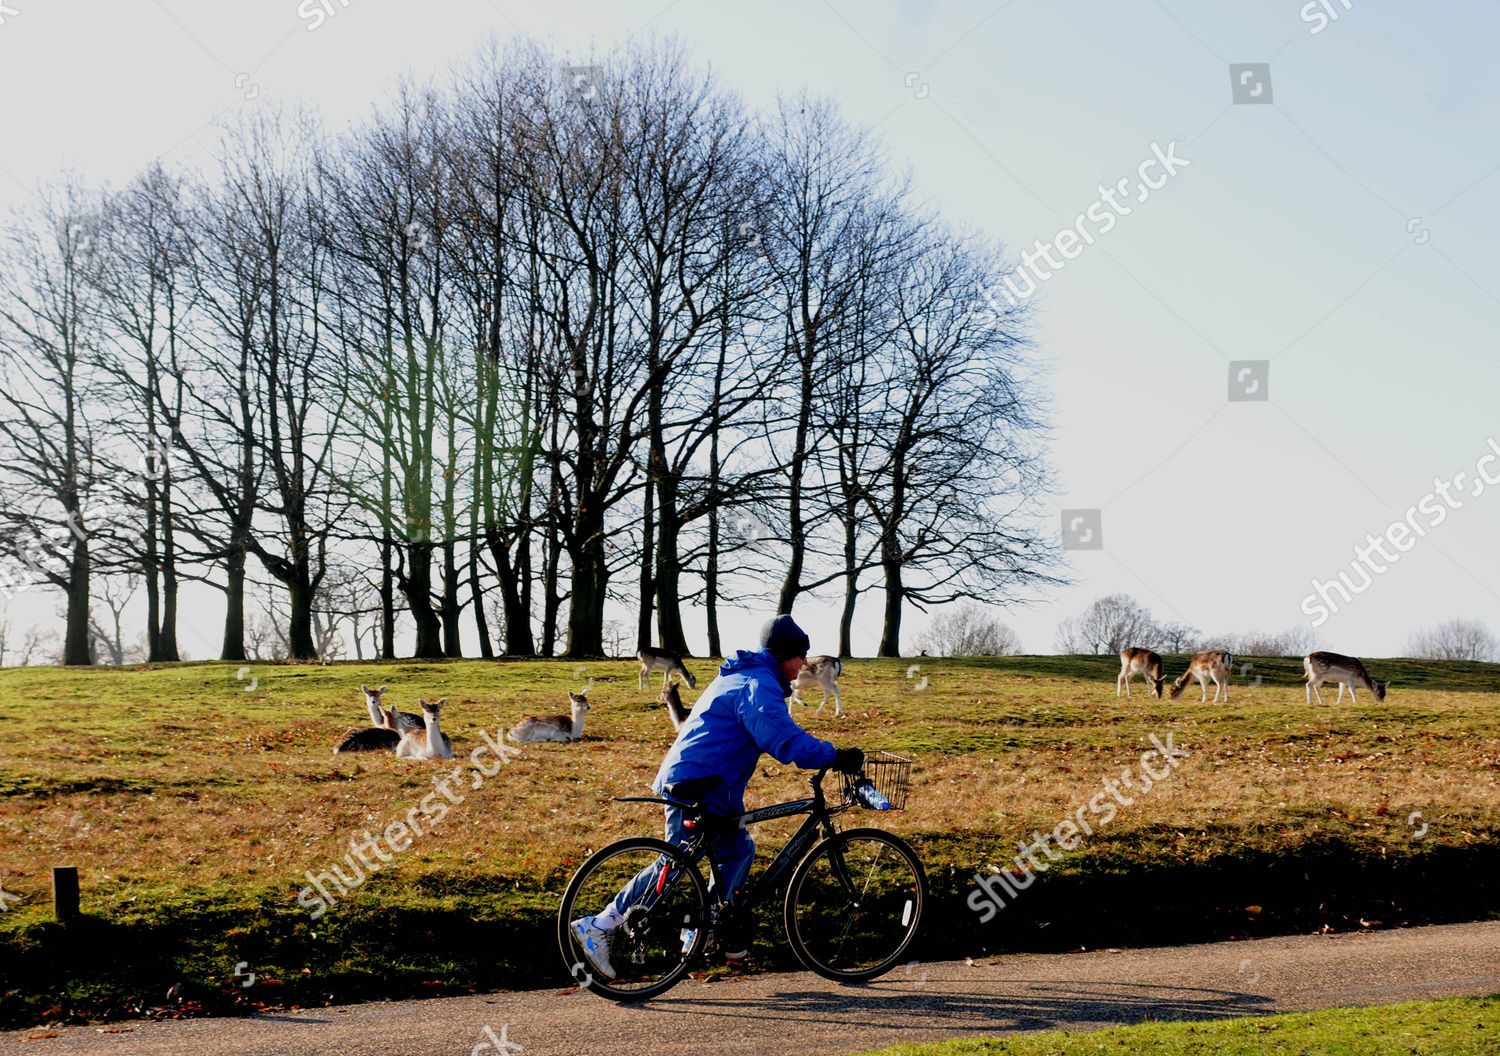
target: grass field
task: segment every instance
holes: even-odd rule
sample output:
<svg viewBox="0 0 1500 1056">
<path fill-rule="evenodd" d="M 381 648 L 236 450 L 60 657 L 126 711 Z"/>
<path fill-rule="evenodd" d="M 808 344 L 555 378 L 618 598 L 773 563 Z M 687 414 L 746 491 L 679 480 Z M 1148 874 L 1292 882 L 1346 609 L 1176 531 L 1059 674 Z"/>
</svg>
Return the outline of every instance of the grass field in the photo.
<svg viewBox="0 0 1500 1056">
<path fill-rule="evenodd" d="M 188 664 L 152 668 L 0 670 L 0 889 L 22 899 L 0 914 L 0 1026 L 54 1019 L 297 1004 L 567 983 L 550 939 L 549 916 L 572 866 L 611 838 L 660 831 L 653 808 L 610 801 L 646 789 L 674 733 L 654 694 L 637 690 L 634 662 L 449 662 L 326 665 Z M 1151 943 L 1485 917 L 1500 899 L 1500 665 L 1372 660 L 1372 675 L 1395 680 L 1386 702 L 1305 704 L 1298 660 L 1256 659 L 1227 704 L 1199 703 L 1195 686 L 1179 701 L 1115 697 L 1113 657 L 1012 657 L 968 660 L 850 661 L 843 676 L 844 716 L 798 708 L 796 718 L 834 743 L 895 750 L 916 760 L 910 809 L 878 820 L 914 840 L 936 892 L 923 956 Z M 475 789 L 465 768 L 459 801 L 422 838 L 315 920 L 297 901 L 308 879 L 349 852 L 349 842 L 405 817 L 471 750 L 527 713 L 564 711 L 567 690 L 592 681 L 588 725 L 581 743 L 532 745 Z M 964 903 L 974 874 L 1015 856 L 1017 842 L 1070 816 L 1151 746 L 1152 733 L 1190 752 L 1172 778 L 1134 800 L 985 926 Z M 345 729 L 367 723 L 360 682 L 388 684 L 387 702 L 414 711 L 418 696 L 449 698 L 443 719 L 460 758 L 449 764 L 330 754 Z M 66 928 L 50 922 L 50 867 L 78 866 L 85 918 Z M 801 794 L 801 777 L 766 757 L 750 790 L 751 806 Z M 777 926 L 764 928 L 754 964 L 780 967 L 788 958 Z M 761 851 L 779 842 L 776 830 L 760 828 Z M 703 687 L 712 666 L 690 661 Z"/>
<path fill-rule="evenodd" d="M 1500 1053 L 1500 997 L 1452 999 L 1369 1008 L 1335 1009 L 1317 1012 L 1203 1022 L 1151 1023 L 1090 1033 L 1046 1032 L 1004 1038 L 957 1041 L 927 1046 L 896 1046 L 872 1056 L 1115 1056 L 1149 1053 L 1158 1056 L 1299 1056 L 1310 1053 L 1319 1056 L 1477 1056 Z"/>
</svg>

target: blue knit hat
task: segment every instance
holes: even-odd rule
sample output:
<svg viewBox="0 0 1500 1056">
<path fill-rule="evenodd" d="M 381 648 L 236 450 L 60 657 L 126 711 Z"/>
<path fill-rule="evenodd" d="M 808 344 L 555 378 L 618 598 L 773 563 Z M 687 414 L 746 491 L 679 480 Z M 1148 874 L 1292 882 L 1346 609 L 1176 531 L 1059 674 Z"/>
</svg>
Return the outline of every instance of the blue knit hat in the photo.
<svg viewBox="0 0 1500 1056">
<path fill-rule="evenodd" d="M 780 662 L 796 657 L 805 657 L 810 647 L 810 640 L 807 634 L 800 628 L 789 614 L 781 614 L 767 621 L 761 631 L 760 646 Z"/>
</svg>

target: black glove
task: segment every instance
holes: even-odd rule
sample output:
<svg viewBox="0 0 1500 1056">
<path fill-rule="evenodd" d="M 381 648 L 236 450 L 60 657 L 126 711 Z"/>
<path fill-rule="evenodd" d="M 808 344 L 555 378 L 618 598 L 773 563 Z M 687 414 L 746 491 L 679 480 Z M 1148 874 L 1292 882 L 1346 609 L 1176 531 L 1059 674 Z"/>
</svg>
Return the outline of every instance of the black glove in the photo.
<svg viewBox="0 0 1500 1056">
<path fill-rule="evenodd" d="M 864 763 L 864 753 L 860 748 L 837 748 L 832 766 L 834 770 L 848 774 L 855 774 L 861 771 Z"/>
</svg>

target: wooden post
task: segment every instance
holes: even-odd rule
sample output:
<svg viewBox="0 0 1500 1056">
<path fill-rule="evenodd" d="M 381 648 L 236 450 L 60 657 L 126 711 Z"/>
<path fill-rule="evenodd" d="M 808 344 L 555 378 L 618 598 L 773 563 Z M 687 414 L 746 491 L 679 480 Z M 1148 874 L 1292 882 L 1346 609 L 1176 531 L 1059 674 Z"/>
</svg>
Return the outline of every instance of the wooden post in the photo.
<svg viewBox="0 0 1500 1056">
<path fill-rule="evenodd" d="M 78 872 L 76 867 L 52 867 L 52 878 L 54 910 L 57 922 L 65 924 L 75 921 L 79 915 L 79 889 Z"/>
</svg>

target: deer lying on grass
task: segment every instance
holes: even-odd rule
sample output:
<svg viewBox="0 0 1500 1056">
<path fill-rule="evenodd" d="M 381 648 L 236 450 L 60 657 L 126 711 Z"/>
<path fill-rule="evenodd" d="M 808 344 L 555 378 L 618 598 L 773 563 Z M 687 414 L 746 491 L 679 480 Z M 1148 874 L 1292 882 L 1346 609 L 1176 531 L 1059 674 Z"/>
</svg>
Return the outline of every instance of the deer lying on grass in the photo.
<svg viewBox="0 0 1500 1056">
<path fill-rule="evenodd" d="M 1233 655 L 1223 650 L 1209 650 L 1194 655 L 1187 670 L 1174 682 L 1170 695 L 1171 699 L 1179 699 L 1190 679 L 1197 678 L 1203 693 L 1201 700 L 1206 701 L 1206 687 L 1208 680 L 1212 679 L 1216 687 L 1214 702 L 1219 702 L 1221 688 L 1224 702 L 1228 702 L 1228 684 L 1234 661 Z"/>
<path fill-rule="evenodd" d="M 663 673 L 663 687 L 672 674 L 677 674 L 692 688 L 696 688 L 696 679 L 685 667 L 682 658 L 677 654 L 661 649 L 647 647 L 638 651 L 636 656 L 641 665 L 638 677 L 638 688 L 643 689 L 647 688 L 650 674 L 659 671 Z"/>
<path fill-rule="evenodd" d="M 1341 702 L 1346 685 L 1353 701 L 1357 702 L 1356 686 L 1367 688 L 1378 703 L 1385 699 L 1390 682 L 1379 683 L 1372 681 L 1361 662 L 1356 658 L 1319 650 L 1304 657 L 1304 669 L 1307 680 L 1306 693 L 1307 703 L 1315 693 L 1320 705 L 1324 703 L 1318 687 L 1325 681 L 1337 682 L 1340 688 L 1336 704 Z"/>
<path fill-rule="evenodd" d="M 839 658 L 832 656 L 809 656 L 805 665 L 792 685 L 793 689 L 791 700 L 806 706 L 806 702 L 800 699 L 799 693 L 804 690 L 822 689 L 822 698 L 816 711 L 821 712 L 831 691 L 835 701 L 835 716 L 841 715 L 841 701 L 837 680 L 842 672 L 842 664 Z"/>
<path fill-rule="evenodd" d="M 1123 686 L 1126 697 L 1130 696 L 1130 682 L 1135 674 L 1141 674 L 1151 687 L 1151 695 L 1160 698 L 1163 694 L 1164 679 L 1162 658 L 1156 653 L 1147 649 L 1130 647 L 1120 651 L 1121 669 L 1117 679 L 1117 698 Z"/>
<path fill-rule="evenodd" d="M 674 681 L 666 684 L 660 694 L 659 701 L 666 706 L 667 712 L 675 730 L 680 731 L 683 725 L 687 720 L 691 710 L 682 703 L 679 690 L 679 683 Z"/>
<path fill-rule="evenodd" d="M 379 709 L 379 725 L 372 727 L 350 731 L 334 749 L 334 754 L 363 751 L 395 751 L 402 739 L 402 734 L 396 730 L 396 718 L 393 709 Z"/>
<path fill-rule="evenodd" d="M 432 704 L 424 699 L 418 699 L 424 713 L 425 728 L 421 730 L 407 730 L 402 732 L 400 742 L 396 750 L 397 757 L 419 759 L 450 759 L 454 756 L 451 739 L 439 729 L 439 714 L 447 699 L 442 698 Z"/>
<path fill-rule="evenodd" d="M 384 710 L 382 703 L 382 696 L 386 689 L 384 684 L 374 690 L 362 684 L 360 690 L 364 693 L 373 726 L 380 727 L 384 721 L 382 717 Z M 391 727 L 399 731 L 424 729 L 425 721 L 420 715 L 394 711 L 396 725 Z"/>
<path fill-rule="evenodd" d="M 566 742 L 580 740 L 583 734 L 585 713 L 591 708 L 586 695 L 569 691 L 572 715 L 529 716 L 522 719 L 507 732 L 507 739 L 515 743 Z"/>
</svg>

